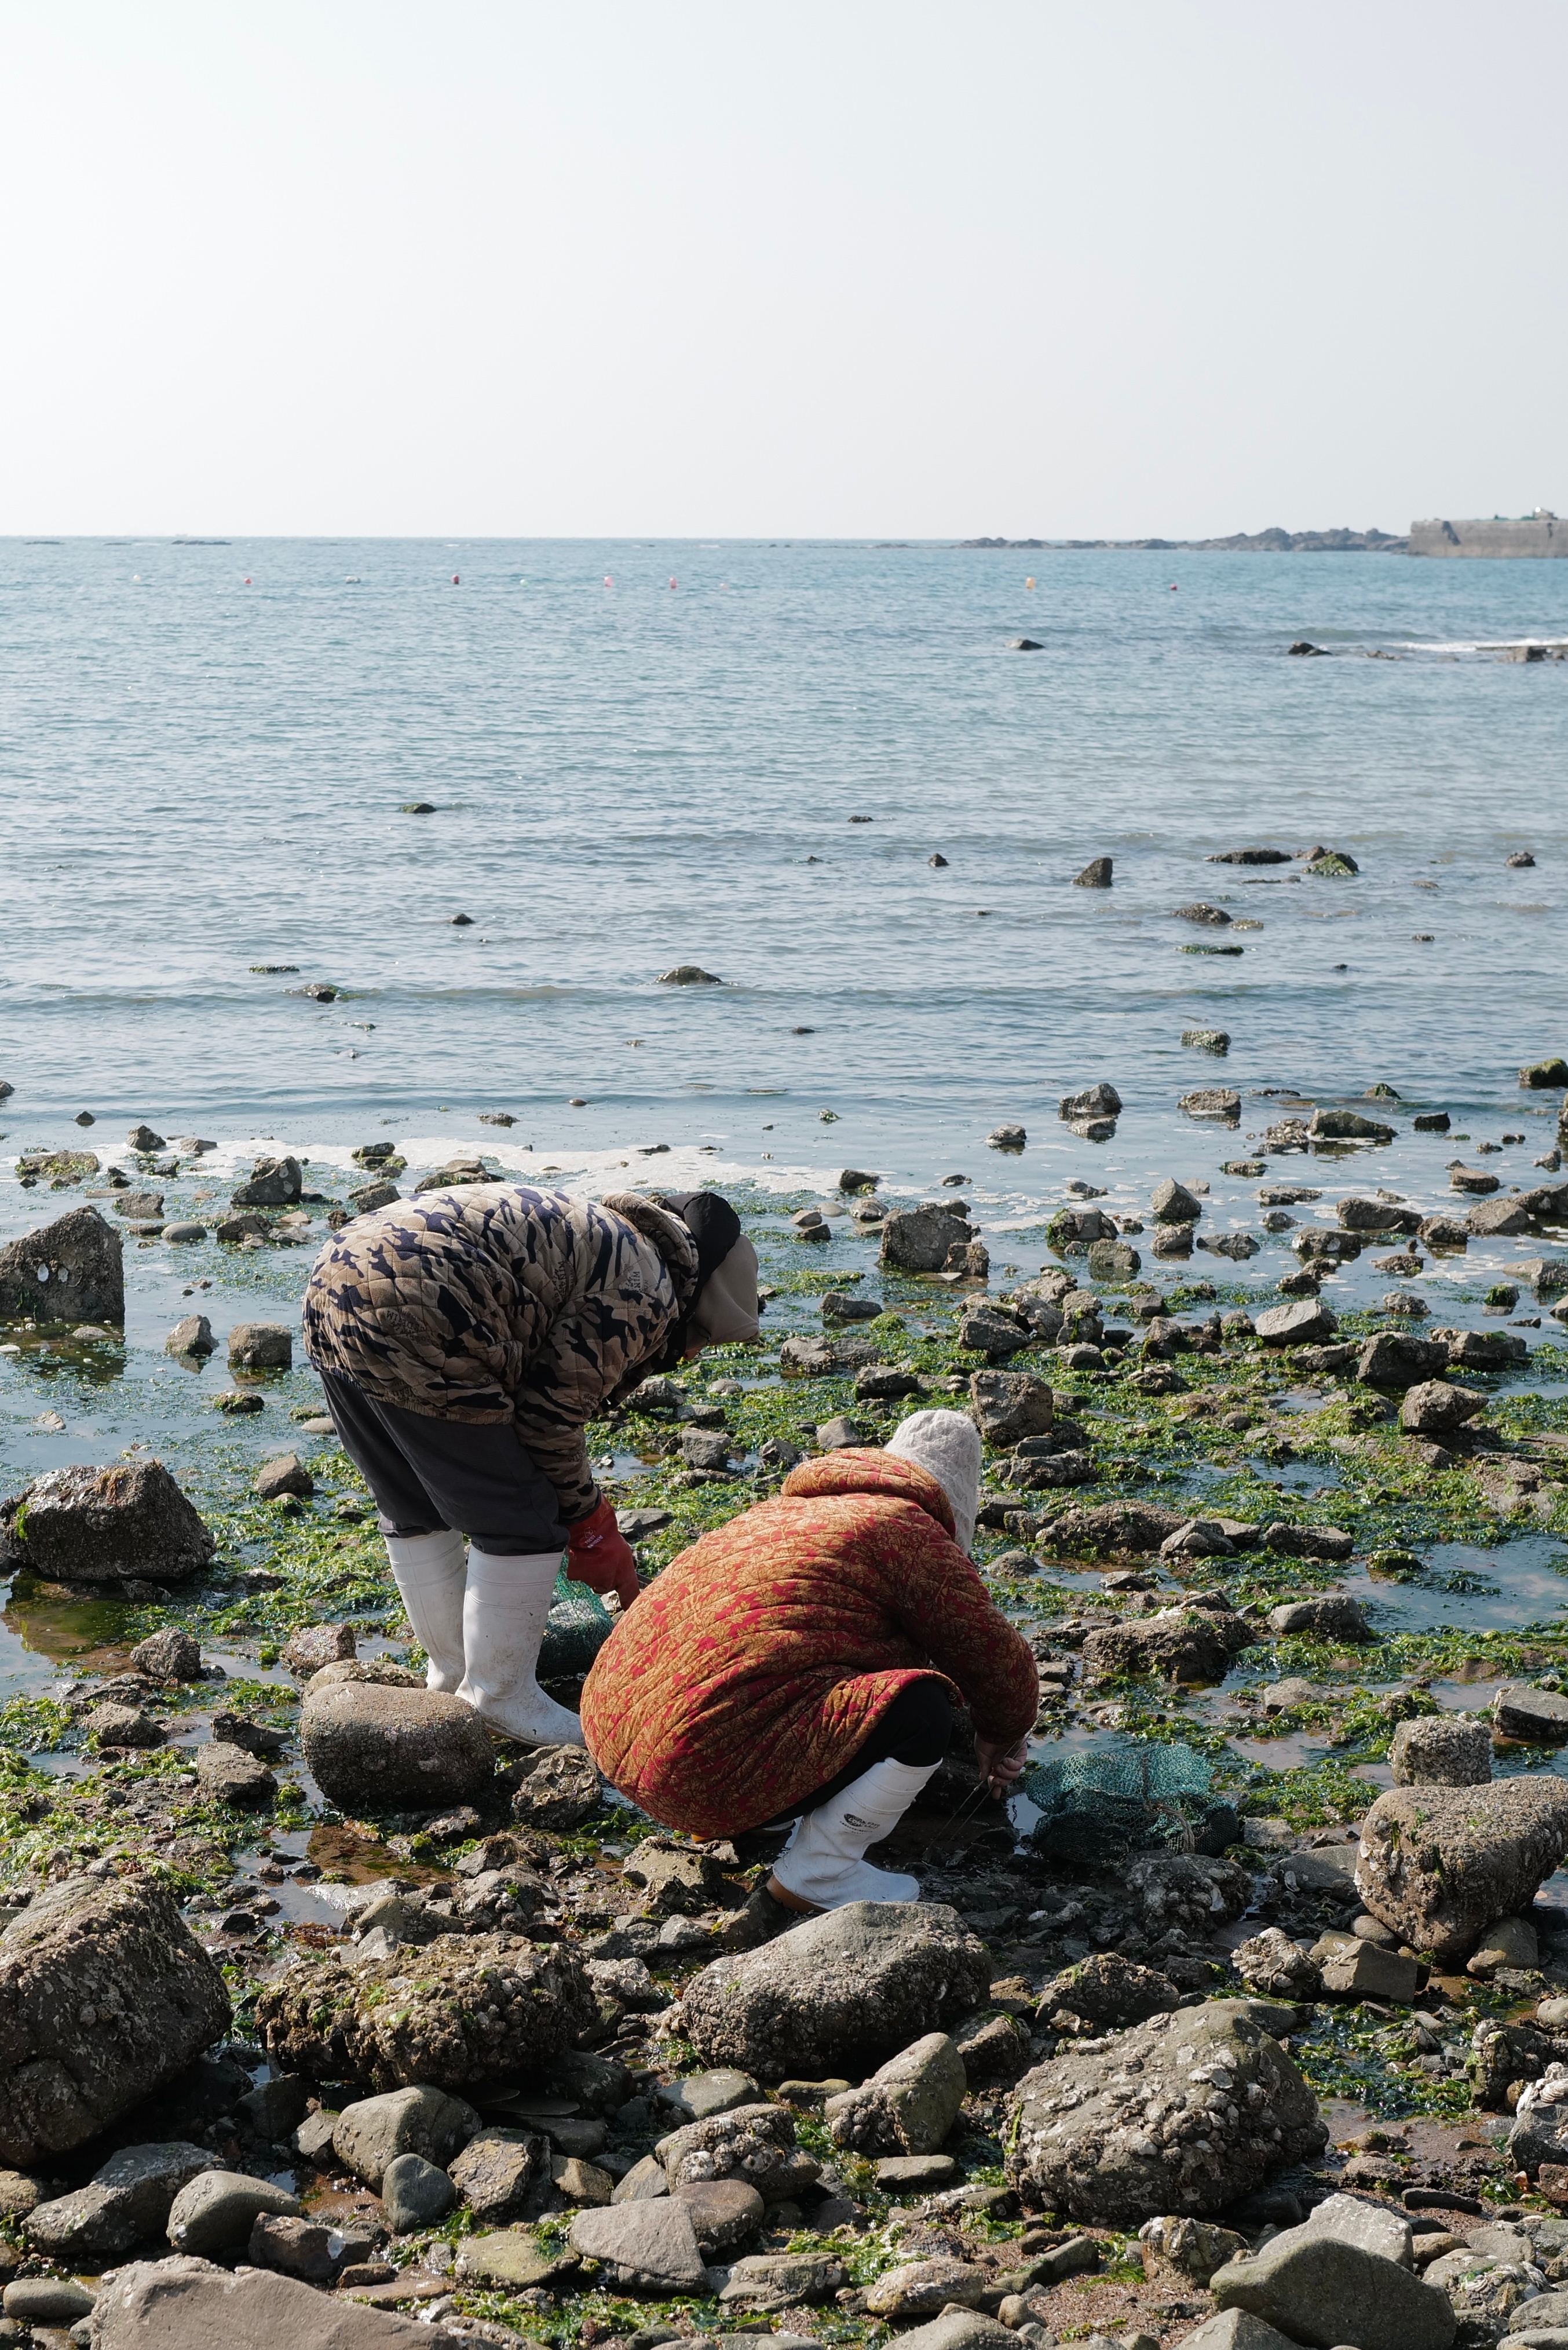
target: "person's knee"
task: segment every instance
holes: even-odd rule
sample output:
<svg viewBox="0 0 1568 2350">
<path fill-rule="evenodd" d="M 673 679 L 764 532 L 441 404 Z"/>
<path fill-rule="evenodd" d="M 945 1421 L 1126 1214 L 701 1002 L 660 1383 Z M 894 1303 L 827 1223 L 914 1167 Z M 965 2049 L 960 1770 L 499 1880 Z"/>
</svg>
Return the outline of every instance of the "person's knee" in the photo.
<svg viewBox="0 0 1568 2350">
<path fill-rule="evenodd" d="M 940 1762 L 948 1748 L 952 1724 L 952 1705 L 946 1690 L 935 1680 L 923 1680 L 908 1686 L 888 1711 L 889 1758 L 910 1767 L 926 1767 Z"/>
</svg>

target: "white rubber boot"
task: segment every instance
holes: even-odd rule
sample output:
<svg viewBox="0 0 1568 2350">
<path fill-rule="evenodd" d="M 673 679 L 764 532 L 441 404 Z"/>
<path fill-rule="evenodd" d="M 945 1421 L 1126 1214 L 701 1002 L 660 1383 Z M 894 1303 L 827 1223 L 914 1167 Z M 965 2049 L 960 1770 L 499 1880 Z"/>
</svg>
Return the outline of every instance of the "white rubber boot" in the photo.
<svg viewBox="0 0 1568 2350">
<path fill-rule="evenodd" d="M 940 1765 L 909 1766 L 889 1759 L 876 1762 L 843 1792 L 799 1820 L 774 1870 L 772 1887 L 787 1898 L 788 1904 L 822 1911 L 857 1901 L 914 1901 L 919 1898 L 919 1885 L 914 1877 L 877 1868 L 864 1861 L 866 1849 L 889 1834 Z"/>
<path fill-rule="evenodd" d="M 535 1674 L 563 1553 L 516 1555 L 489 1555 L 471 1545 L 462 1628 L 467 1669 L 457 1694 L 486 1721 L 507 1735 L 535 1745 L 586 1744 L 578 1715 L 556 1704 L 539 1687 Z"/>
<path fill-rule="evenodd" d="M 426 1685 L 435 1691 L 456 1692 L 464 1672 L 463 1624 L 464 1588 L 468 1558 L 467 1544 L 460 1533 L 444 1529 L 421 1536 L 384 1536 L 392 1575 L 416 1638 L 428 1653 Z"/>
</svg>

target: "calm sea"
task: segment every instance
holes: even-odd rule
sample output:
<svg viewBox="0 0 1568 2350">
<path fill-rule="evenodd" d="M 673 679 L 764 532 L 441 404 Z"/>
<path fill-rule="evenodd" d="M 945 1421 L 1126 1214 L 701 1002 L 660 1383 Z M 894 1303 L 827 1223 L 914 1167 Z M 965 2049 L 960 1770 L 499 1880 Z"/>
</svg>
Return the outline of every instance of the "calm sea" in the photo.
<svg viewBox="0 0 1568 2350">
<path fill-rule="evenodd" d="M 859 1160 L 922 1180 L 1005 1118 L 1044 1130 L 1062 1090 L 1106 1076 L 1137 1113 L 1163 1118 L 1194 1074 L 1184 1025 L 1228 1028 L 1231 1083 L 1355 1094 L 1376 1080 L 1466 1112 L 1509 1102 L 1517 1062 L 1568 1046 L 1563 924 L 1568 664 L 1509 662 L 1487 643 L 1568 636 L 1568 565 L 1366 556 L 1005 552 L 835 543 L 0 542 L 0 775 L 8 871 L 1 1056 L 12 1141 L 60 1137 L 77 1110 L 178 1132 L 351 1141 L 386 1117 L 473 1139 L 478 1109 L 506 1108 L 545 1152 L 712 1142 L 728 1160 Z M 1351 852 L 1360 878 L 1330 882 L 1206 864 L 1213 849 L 1322 843 Z M 1261 923 L 1236 957 L 1183 955 L 1208 937 L 1171 915 L 1196 897 Z M 722 988 L 661 988 L 657 973 L 687 962 L 718 974 Z M 1073 873 L 1101 853 L 1116 860 L 1110 891 L 1073 889 Z M 319 981 L 341 991 L 328 1006 L 289 992 Z M 1303 637 L 1335 657 L 1287 658 Z"/>
</svg>

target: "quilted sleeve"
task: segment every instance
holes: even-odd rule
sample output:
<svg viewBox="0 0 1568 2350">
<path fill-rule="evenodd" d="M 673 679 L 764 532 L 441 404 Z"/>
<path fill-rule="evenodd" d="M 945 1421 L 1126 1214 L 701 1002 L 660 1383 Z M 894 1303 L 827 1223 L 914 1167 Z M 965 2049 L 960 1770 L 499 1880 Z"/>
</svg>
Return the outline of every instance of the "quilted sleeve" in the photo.
<svg viewBox="0 0 1568 2350">
<path fill-rule="evenodd" d="M 929 1535 L 922 1527 L 916 1557 L 905 1556 L 888 1602 L 907 1634 L 959 1688 L 981 1737 L 1012 1743 L 1033 1728 L 1038 1707 L 1038 1674 L 1032 1649 L 993 1604 L 976 1569 L 960 1547 L 931 1522 Z"/>
</svg>

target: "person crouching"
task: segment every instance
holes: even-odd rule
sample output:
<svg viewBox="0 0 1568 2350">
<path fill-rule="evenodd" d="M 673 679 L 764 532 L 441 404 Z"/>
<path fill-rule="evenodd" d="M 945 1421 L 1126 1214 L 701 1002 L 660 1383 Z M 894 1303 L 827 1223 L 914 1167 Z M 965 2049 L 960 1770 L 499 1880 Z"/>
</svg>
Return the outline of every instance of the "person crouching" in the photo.
<svg viewBox="0 0 1568 2350">
<path fill-rule="evenodd" d="M 917 1879 L 868 1864 L 865 1853 L 889 1834 L 941 1763 L 960 1699 L 972 1716 L 980 1764 L 998 1794 L 1019 1774 L 1038 1705 L 1038 1675 L 1031 1648 L 993 1604 L 971 1560 L 981 1461 L 981 1436 L 964 1414 L 928 1409 L 905 1419 L 886 1450 L 850 1448 L 798 1465 L 778 1493 L 701 1538 L 665 1568 L 599 1652 L 582 1692 L 582 1725 L 590 1753 L 609 1782 L 657 1821 L 707 1840 L 795 1820 L 766 1891 L 787 1910 L 809 1914 L 860 1900 L 916 1900 Z"/>
</svg>

